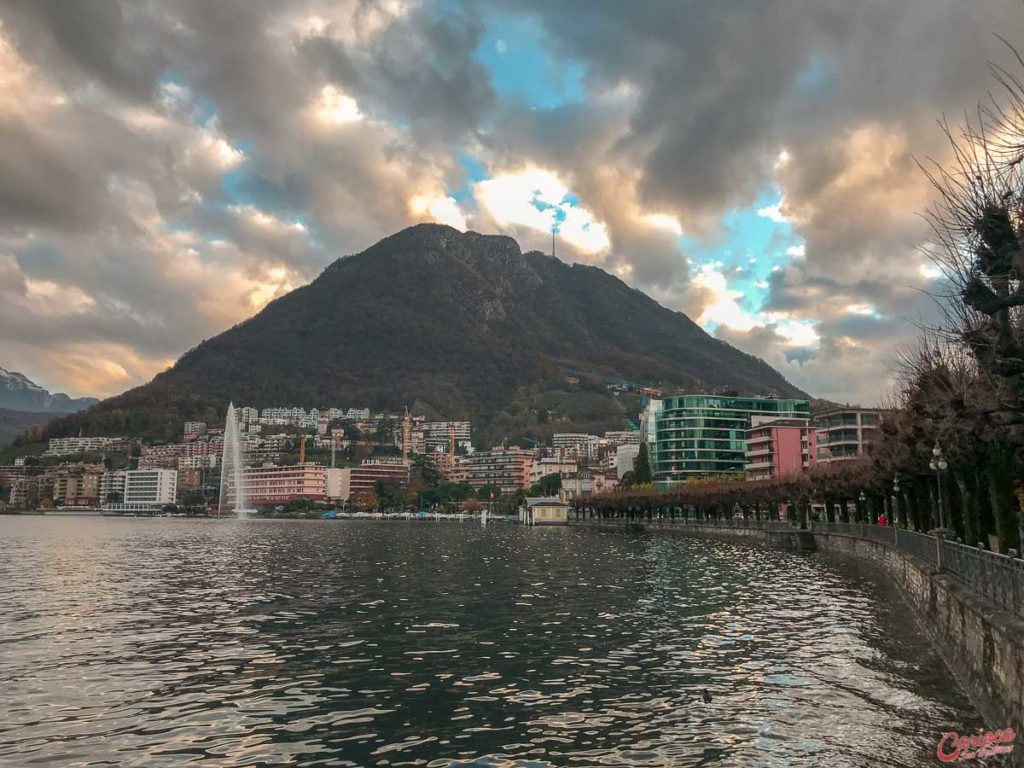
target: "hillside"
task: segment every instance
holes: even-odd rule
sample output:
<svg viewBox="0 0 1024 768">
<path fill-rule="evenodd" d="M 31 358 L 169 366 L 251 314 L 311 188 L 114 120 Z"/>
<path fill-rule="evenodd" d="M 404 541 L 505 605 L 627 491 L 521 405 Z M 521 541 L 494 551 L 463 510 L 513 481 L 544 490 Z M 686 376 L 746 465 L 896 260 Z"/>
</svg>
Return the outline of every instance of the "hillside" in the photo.
<svg viewBox="0 0 1024 768">
<path fill-rule="evenodd" d="M 228 401 L 260 407 L 275 404 L 361 406 L 390 409 L 413 404 L 429 415 L 472 418 L 482 426 L 518 431 L 551 418 L 569 423 L 621 423 L 632 410 L 602 392 L 593 412 L 575 416 L 542 404 L 570 400 L 561 368 L 577 369 L 675 390 L 703 391 L 725 386 L 743 393 L 805 396 L 767 364 L 711 337 L 684 315 L 667 309 L 598 268 L 567 264 L 539 252 L 522 253 L 512 238 L 465 233 L 440 225 L 417 225 L 384 239 L 360 254 L 337 259 L 316 280 L 272 302 L 257 315 L 185 353 L 176 365 L 149 383 L 49 425 L 46 434 L 104 434 L 121 433 L 171 437 L 185 418 L 220 419 Z"/>
<path fill-rule="evenodd" d="M 16 435 L 23 432 L 30 427 L 41 427 L 53 418 L 53 414 L 0 408 L 0 446 L 4 446 L 11 442 Z"/>
</svg>

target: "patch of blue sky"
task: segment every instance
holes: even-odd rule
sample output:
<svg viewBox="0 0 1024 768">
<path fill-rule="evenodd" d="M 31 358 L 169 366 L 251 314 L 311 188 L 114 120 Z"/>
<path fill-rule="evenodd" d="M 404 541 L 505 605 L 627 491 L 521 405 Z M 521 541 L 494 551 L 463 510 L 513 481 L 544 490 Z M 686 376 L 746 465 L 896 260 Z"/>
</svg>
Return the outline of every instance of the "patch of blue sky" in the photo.
<svg viewBox="0 0 1024 768">
<path fill-rule="evenodd" d="M 192 91 L 186 78 L 179 73 L 168 71 L 161 75 L 158 82 L 165 93 L 177 100 L 181 107 L 187 111 L 191 120 L 198 126 L 205 127 L 213 121 L 217 114 L 216 103 L 206 95 L 195 95 Z"/>
<path fill-rule="evenodd" d="M 528 16 L 522 17 L 494 14 L 485 19 L 485 32 L 475 52 L 475 57 L 489 70 L 493 87 L 501 95 L 519 95 L 531 106 L 541 109 L 551 109 L 567 103 L 580 102 L 586 98 L 583 83 L 586 68 L 579 62 L 554 60 L 545 44 L 545 35 L 541 24 L 536 18 Z"/>
<path fill-rule="evenodd" d="M 296 202 L 292 193 L 288 190 L 243 166 L 226 172 L 221 178 L 221 197 L 224 203 L 239 205 L 250 205 L 290 220 L 295 218 L 293 214 L 296 208 Z"/>
<path fill-rule="evenodd" d="M 481 162 L 467 152 L 459 152 L 458 161 L 462 171 L 462 183 L 457 187 L 449 192 L 449 195 L 461 205 L 470 205 L 473 201 L 473 185 L 489 177 L 487 171 Z"/>
<path fill-rule="evenodd" d="M 695 269 L 710 266 L 724 275 L 731 290 L 743 292 L 739 302 L 743 308 L 752 313 L 762 311 L 768 292 L 768 281 L 774 267 L 785 267 L 795 258 L 787 251 L 803 243 L 788 222 L 772 218 L 759 212 L 777 205 L 781 197 L 775 189 L 764 191 L 750 206 L 731 210 L 723 217 L 719 230 L 709 238 L 702 239 L 683 235 L 680 239 L 681 250 L 691 258 Z"/>
</svg>

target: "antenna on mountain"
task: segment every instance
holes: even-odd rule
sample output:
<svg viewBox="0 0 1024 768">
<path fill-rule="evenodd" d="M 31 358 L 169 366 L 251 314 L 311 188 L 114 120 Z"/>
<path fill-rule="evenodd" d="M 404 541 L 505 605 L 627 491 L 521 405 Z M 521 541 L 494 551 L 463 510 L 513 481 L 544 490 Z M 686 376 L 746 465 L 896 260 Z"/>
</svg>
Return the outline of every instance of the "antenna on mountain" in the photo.
<svg viewBox="0 0 1024 768">
<path fill-rule="evenodd" d="M 551 254 L 554 259 L 555 255 L 556 248 L 555 250 L 556 227 L 552 226 L 552 249 Z"/>
</svg>

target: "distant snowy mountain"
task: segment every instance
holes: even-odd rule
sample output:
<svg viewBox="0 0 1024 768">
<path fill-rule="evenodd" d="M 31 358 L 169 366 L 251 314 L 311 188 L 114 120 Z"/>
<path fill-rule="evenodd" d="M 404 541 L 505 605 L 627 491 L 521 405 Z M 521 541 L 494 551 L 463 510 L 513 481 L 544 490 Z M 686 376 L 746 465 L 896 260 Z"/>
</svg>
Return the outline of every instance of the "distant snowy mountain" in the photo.
<svg viewBox="0 0 1024 768">
<path fill-rule="evenodd" d="M 52 394 L 44 388 L 30 380 L 22 373 L 10 371 L 0 368 L 0 409 L 41 413 L 63 414 L 76 412 L 99 402 L 94 398 L 72 398 L 63 393 Z"/>
</svg>

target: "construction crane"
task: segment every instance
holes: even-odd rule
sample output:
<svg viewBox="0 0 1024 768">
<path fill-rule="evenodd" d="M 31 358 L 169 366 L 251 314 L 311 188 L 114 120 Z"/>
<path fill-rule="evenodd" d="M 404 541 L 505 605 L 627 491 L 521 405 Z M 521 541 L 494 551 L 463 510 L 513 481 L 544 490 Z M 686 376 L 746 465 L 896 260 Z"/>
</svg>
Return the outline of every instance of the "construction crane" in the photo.
<svg viewBox="0 0 1024 768">
<path fill-rule="evenodd" d="M 409 445 L 411 437 L 411 430 L 410 413 L 408 407 L 405 406 L 402 433 L 402 461 L 407 463 L 409 454 Z"/>
</svg>

